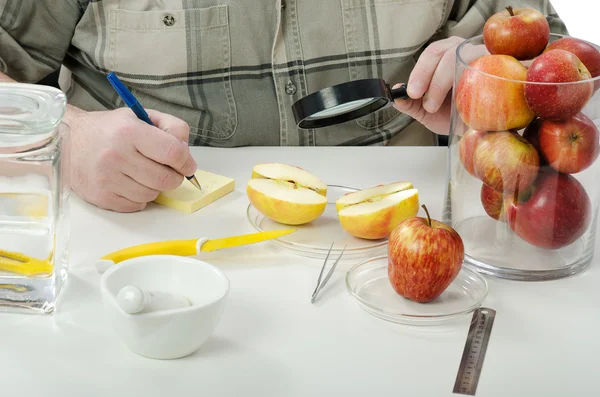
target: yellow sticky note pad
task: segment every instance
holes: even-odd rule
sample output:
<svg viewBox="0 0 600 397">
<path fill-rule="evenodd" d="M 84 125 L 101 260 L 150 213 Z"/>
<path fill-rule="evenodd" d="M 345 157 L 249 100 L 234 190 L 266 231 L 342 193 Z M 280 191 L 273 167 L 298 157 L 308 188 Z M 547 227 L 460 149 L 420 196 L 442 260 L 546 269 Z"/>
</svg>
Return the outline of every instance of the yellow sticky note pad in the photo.
<svg viewBox="0 0 600 397">
<path fill-rule="evenodd" d="M 230 178 L 205 171 L 198 170 L 195 175 L 203 191 L 201 191 L 185 178 L 183 182 L 178 188 L 160 193 L 154 202 L 161 205 L 178 210 L 185 213 L 192 213 L 219 199 L 234 190 L 235 186 L 235 180 Z"/>
<path fill-rule="evenodd" d="M 47 217 L 50 211 L 49 202 L 49 195 L 40 193 L 0 193 L 0 215 L 18 216 L 22 216 L 34 218 L 40 218 Z"/>
</svg>

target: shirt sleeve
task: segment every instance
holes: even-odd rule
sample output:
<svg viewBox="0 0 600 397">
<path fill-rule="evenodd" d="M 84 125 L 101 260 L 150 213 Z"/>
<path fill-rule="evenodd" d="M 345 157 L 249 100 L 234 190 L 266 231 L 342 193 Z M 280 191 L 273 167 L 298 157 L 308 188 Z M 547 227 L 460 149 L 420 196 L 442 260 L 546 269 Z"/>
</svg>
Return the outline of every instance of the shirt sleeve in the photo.
<svg viewBox="0 0 600 397">
<path fill-rule="evenodd" d="M 544 14 L 549 23 L 550 29 L 552 33 L 563 34 L 568 34 L 567 28 L 556 12 L 556 11 L 549 0 L 455 0 L 453 6 L 449 11 L 449 15 L 445 24 L 436 36 L 435 40 L 441 39 L 452 36 L 467 38 L 479 35 L 482 33 L 484 25 L 488 18 L 494 14 L 503 10 L 508 6 L 515 8 L 533 8 L 538 10 Z"/>
<path fill-rule="evenodd" d="M 35 83 L 47 75 L 59 69 L 71 42 L 75 28 L 82 15 L 89 0 L 0 0 L 0 71 L 17 81 L 27 83 Z"/>
</svg>

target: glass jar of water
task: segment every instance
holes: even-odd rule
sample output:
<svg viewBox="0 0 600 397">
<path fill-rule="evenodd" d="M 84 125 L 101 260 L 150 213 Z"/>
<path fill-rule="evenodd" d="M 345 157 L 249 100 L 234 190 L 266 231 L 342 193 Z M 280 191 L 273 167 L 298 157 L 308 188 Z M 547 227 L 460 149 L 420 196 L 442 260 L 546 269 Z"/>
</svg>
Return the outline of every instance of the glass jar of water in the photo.
<svg viewBox="0 0 600 397">
<path fill-rule="evenodd" d="M 53 313 L 67 274 L 68 266 L 69 225 L 68 218 L 69 185 L 68 180 L 68 152 L 66 143 L 68 139 L 69 129 L 62 121 L 66 108 L 66 98 L 63 92 L 52 87 L 17 83 L 2 83 L 0 87 L 0 310 L 22 312 Z"/>
</svg>

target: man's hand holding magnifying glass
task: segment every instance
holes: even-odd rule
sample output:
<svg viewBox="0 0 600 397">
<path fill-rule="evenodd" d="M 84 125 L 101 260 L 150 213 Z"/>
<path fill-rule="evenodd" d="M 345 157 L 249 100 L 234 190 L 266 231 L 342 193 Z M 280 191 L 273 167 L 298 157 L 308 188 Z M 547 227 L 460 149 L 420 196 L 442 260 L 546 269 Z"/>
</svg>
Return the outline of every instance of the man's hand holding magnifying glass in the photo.
<svg viewBox="0 0 600 397">
<path fill-rule="evenodd" d="M 412 71 L 407 84 L 407 93 L 410 99 L 397 99 L 394 104 L 395 108 L 401 112 L 409 115 L 435 133 L 447 135 L 449 131 L 451 110 L 451 97 L 454 78 L 457 47 L 465 40 L 460 37 L 449 37 L 449 38 L 434 42 L 425 48 Z M 469 50 L 470 59 L 464 59 L 465 62 L 485 54 L 485 46 L 472 46 Z M 397 84 L 392 88 L 397 88 L 401 84 Z"/>
</svg>

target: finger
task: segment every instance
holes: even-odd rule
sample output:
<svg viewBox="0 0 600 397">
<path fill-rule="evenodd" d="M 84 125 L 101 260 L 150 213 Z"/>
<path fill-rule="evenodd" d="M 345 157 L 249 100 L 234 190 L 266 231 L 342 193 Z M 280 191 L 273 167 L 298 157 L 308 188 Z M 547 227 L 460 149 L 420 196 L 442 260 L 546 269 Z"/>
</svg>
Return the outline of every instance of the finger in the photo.
<svg viewBox="0 0 600 397">
<path fill-rule="evenodd" d="M 428 89 L 432 77 L 439 63 L 446 51 L 457 45 L 457 38 L 453 37 L 431 43 L 422 53 L 410 74 L 407 86 L 407 92 L 410 97 L 414 99 L 420 99 Z"/>
<path fill-rule="evenodd" d="M 448 50 L 444 55 L 440 61 L 435 71 L 423 100 L 423 106 L 427 112 L 432 113 L 437 112 L 449 93 L 453 85 L 455 64 L 455 51 Z"/>
<path fill-rule="evenodd" d="M 139 183 L 127 175 L 121 173 L 120 176 L 114 179 L 109 189 L 119 196 L 136 203 L 145 203 L 155 200 L 159 193 L 158 190 L 150 188 Z"/>
<path fill-rule="evenodd" d="M 107 167 L 103 172 L 95 178 L 95 184 L 97 188 L 96 193 L 100 201 L 106 199 L 105 195 L 110 194 L 115 194 L 133 202 L 140 203 L 146 203 L 155 199 L 159 192 L 142 185 L 122 172 L 122 165 L 127 164 L 127 160 L 121 162 L 119 168 Z M 123 156 L 124 160 L 130 156 Z M 137 156 L 142 157 L 139 153 Z M 152 161 L 145 159 L 149 162 Z"/>
<path fill-rule="evenodd" d="M 127 158 L 121 169 L 124 174 L 138 183 L 152 190 L 161 192 L 173 189 L 179 186 L 183 181 L 183 176 L 179 173 L 169 167 L 151 160 L 134 150 Z"/>
<path fill-rule="evenodd" d="M 128 212 L 126 213 L 141 211 L 146 207 L 147 203 L 134 202 L 128 199 L 118 195 L 112 192 L 104 192 L 100 198 L 93 203 L 98 207 L 102 209 L 109 210 L 117 212 Z"/>
<path fill-rule="evenodd" d="M 394 103 L 394 107 L 399 111 L 411 117 L 417 121 L 422 122 L 426 114 L 426 113 L 422 106 L 422 99 L 396 99 Z M 392 87 L 394 89 L 399 88 L 402 84 L 397 84 Z"/>
<path fill-rule="evenodd" d="M 136 149 L 144 156 L 159 163 L 172 168 L 179 173 L 186 176 L 195 174 L 197 166 L 190 153 L 187 141 L 183 142 L 178 138 L 155 127 L 149 129 L 135 129 L 133 142 Z"/>
<path fill-rule="evenodd" d="M 460 53 L 460 59 L 463 64 L 467 65 L 473 61 L 485 55 L 490 55 L 486 48 L 485 44 L 476 44 L 466 43 L 464 47 L 461 48 Z"/>
<path fill-rule="evenodd" d="M 174 116 L 150 109 L 147 112 L 150 118 L 156 127 L 176 137 L 181 141 L 188 142 L 189 138 L 190 129 L 188 124 L 183 120 Z"/>
</svg>

